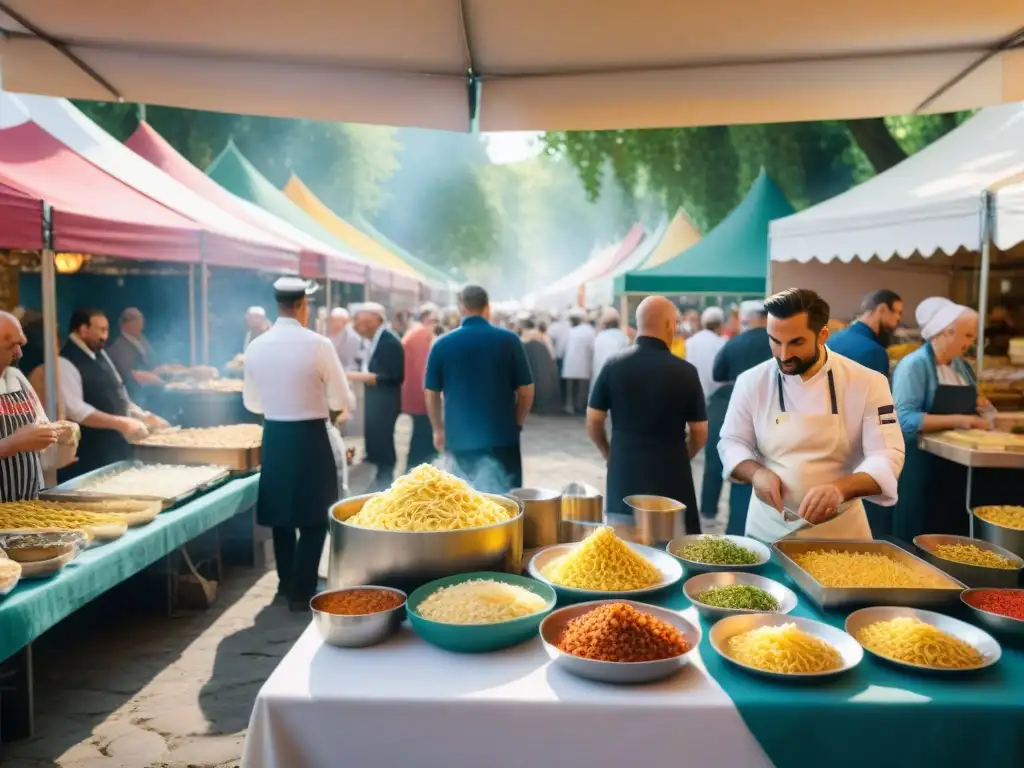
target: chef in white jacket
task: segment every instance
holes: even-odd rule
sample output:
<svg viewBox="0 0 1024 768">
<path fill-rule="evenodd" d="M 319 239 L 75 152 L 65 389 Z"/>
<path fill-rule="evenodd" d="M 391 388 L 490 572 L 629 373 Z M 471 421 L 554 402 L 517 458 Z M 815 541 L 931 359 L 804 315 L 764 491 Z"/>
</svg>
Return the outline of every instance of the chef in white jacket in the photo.
<svg viewBox="0 0 1024 768">
<path fill-rule="evenodd" d="M 605 363 L 613 356 L 629 346 L 629 339 L 619 326 L 621 322 L 619 312 L 613 308 L 605 308 L 600 315 L 600 324 L 601 330 L 597 332 L 593 346 L 593 358 L 591 382 L 591 389 Z"/>
<path fill-rule="evenodd" d="M 866 498 L 884 507 L 896 504 L 897 480 L 904 461 L 904 444 L 886 377 L 825 348 L 829 307 L 814 291 L 790 288 L 766 299 L 767 329 L 773 358 L 741 374 L 737 379 L 721 433 L 719 448 L 725 476 L 753 486 L 745 533 L 767 543 L 789 536 L 860 540 L 873 538 L 861 499 Z"/>
<path fill-rule="evenodd" d="M 593 372 L 593 355 L 596 332 L 593 326 L 586 322 L 586 313 L 582 308 L 576 307 L 569 311 L 569 320 L 571 327 L 567 337 L 562 369 L 562 377 L 565 381 L 566 397 L 566 411 L 571 414 L 582 413 L 586 410 L 589 385 Z"/>
</svg>

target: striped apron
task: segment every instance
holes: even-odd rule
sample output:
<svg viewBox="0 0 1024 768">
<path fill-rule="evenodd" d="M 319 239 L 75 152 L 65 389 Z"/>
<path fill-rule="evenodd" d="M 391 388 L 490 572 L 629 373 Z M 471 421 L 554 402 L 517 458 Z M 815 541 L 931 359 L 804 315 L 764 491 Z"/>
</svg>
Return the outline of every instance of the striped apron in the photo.
<svg viewBox="0 0 1024 768">
<path fill-rule="evenodd" d="M 22 452 L 0 460 L 0 501 L 9 502 L 35 499 L 38 495 L 42 471 L 39 453 L 33 452 Z M 31 394 L 24 389 L 0 395 L 0 439 L 5 439 L 11 436 L 22 427 L 36 422 L 37 416 Z"/>
</svg>

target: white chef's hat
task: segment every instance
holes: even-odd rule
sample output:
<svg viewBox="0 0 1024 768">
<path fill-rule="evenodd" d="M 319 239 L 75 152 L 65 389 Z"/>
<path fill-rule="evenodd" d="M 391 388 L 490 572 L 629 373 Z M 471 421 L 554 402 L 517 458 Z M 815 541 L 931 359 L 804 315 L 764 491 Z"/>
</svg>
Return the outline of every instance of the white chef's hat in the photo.
<svg viewBox="0 0 1024 768">
<path fill-rule="evenodd" d="M 703 327 L 714 323 L 722 324 L 725 320 L 725 316 L 723 310 L 719 307 L 713 306 L 705 309 L 701 315 L 701 323 Z"/>
<path fill-rule="evenodd" d="M 264 308 L 260 306 L 250 306 L 246 311 L 246 315 L 251 316 L 257 316 L 264 317 L 266 316 L 266 312 Z"/>
<path fill-rule="evenodd" d="M 614 307 L 606 307 L 601 311 L 600 318 L 601 324 L 616 323 L 620 322 L 620 314 Z"/>
<path fill-rule="evenodd" d="M 921 302 L 916 308 L 915 315 L 922 336 L 925 340 L 929 340 L 937 335 L 957 321 L 963 313 L 971 311 L 969 307 L 958 304 L 944 297 L 930 297 Z"/>
<path fill-rule="evenodd" d="M 289 276 L 284 276 L 277 279 L 273 285 L 275 296 L 278 301 L 294 301 L 313 294 L 319 289 L 316 284 L 299 277 Z"/>
</svg>

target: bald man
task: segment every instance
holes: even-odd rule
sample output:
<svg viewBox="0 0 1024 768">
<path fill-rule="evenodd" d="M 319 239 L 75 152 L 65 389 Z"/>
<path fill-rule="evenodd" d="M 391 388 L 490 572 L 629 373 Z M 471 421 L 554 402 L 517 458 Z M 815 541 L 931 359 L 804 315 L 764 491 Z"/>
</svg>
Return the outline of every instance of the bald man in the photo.
<svg viewBox="0 0 1024 768">
<path fill-rule="evenodd" d="M 13 364 L 21 357 L 21 347 L 26 341 L 21 324 L 13 314 L 0 311 L 0 503 L 35 499 L 42 485 L 44 462 L 54 468 L 71 462 L 77 445 L 75 428 L 68 423 L 50 423 L 39 400 L 26 378 Z"/>
<path fill-rule="evenodd" d="M 700 527 L 690 461 L 704 446 L 708 433 L 705 400 L 697 370 L 691 363 L 673 356 L 670 347 L 675 331 L 677 311 L 674 305 L 664 297 L 652 296 L 643 300 L 637 310 L 638 335 L 635 343 L 608 360 L 595 381 L 587 412 L 587 433 L 607 462 L 606 500 L 608 514 L 631 514 L 623 499 L 636 493 L 668 497 L 685 505 L 684 522 L 687 533 L 700 533 Z M 606 425 L 609 412 L 613 414 L 612 435 L 609 443 Z"/>
</svg>

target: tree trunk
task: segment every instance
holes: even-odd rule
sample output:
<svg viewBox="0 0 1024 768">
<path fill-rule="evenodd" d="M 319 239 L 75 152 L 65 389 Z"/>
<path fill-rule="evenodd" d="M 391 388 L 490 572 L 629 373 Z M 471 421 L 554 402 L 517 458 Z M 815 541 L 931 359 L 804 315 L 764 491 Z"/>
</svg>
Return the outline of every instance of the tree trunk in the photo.
<svg viewBox="0 0 1024 768">
<path fill-rule="evenodd" d="M 888 130 L 883 118 L 880 117 L 845 121 L 849 131 L 856 142 L 878 173 L 882 172 L 896 165 L 907 157 L 906 153 Z"/>
</svg>

